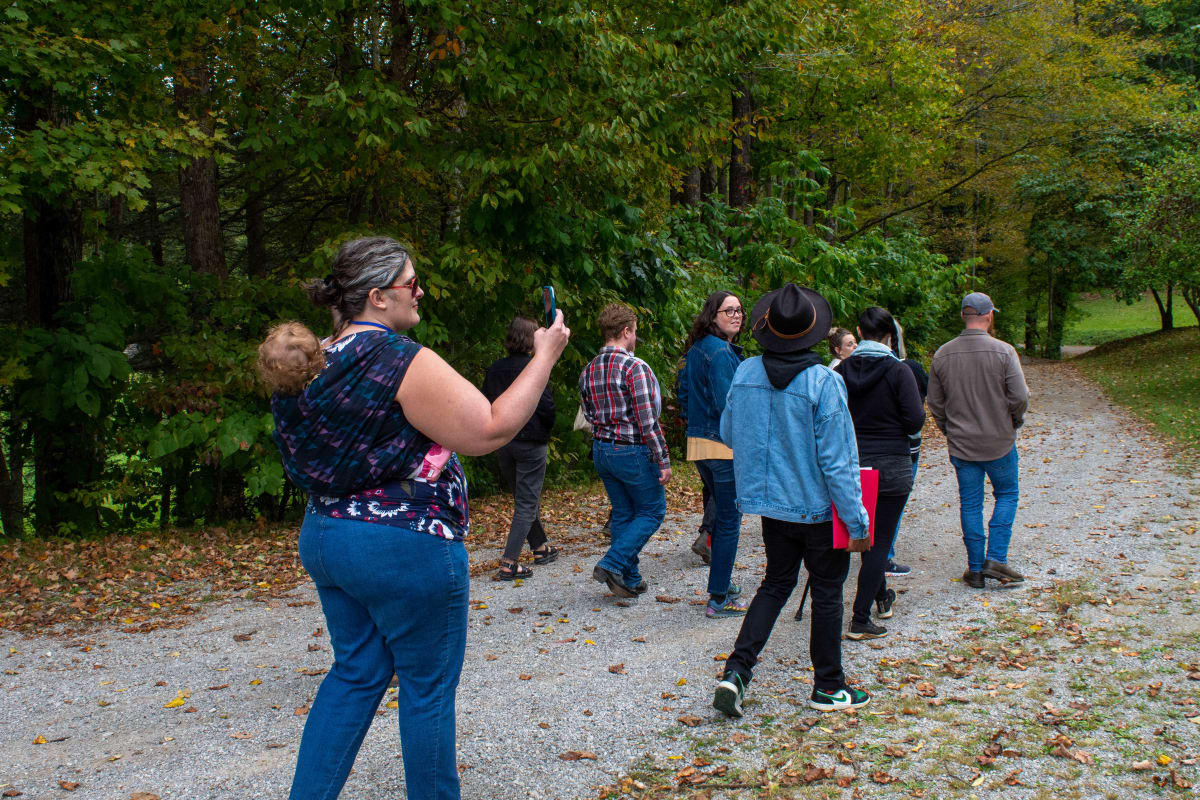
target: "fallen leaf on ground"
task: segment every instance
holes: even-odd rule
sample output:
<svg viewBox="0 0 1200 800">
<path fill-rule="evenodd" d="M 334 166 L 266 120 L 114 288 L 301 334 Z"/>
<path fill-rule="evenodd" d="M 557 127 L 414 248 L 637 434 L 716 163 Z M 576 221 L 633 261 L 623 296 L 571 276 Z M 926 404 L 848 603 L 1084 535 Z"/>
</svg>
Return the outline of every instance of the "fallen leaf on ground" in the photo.
<svg viewBox="0 0 1200 800">
<path fill-rule="evenodd" d="M 685 714 L 677 718 L 677 721 L 686 726 L 691 727 L 698 727 L 703 721 L 700 717 L 689 714 Z"/>
<path fill-rule="evenodd" d="M 831 778 L 834 774 L 834 768 L 824 768 L 811 766 L 805 770 L 802 776 L 802 780 L 807 783 L 812 783 L 816 781 Z"/>
<path fill-rule="evenodd" d="M 230 734 L 231 738 L 240 739 L 248 739 L 252 738 L 252 734 L 245 732 L 235 732 Z"/>
<path fill-rule="evenodd" d="M 72 792 L 79 788 L 80 783 L 71 781 L 59 780 L 58 784 L 63 790 Z"/>
<path fill-rule="evenodd" d="M 597 760 L 596 754 L 588 751 L 567 751 L 559 755 L 559 759 L 566 761 L 574 761 L 586 759 L 591 760 Z"/>
<path fill-rule="evenodd" d="M 658 602 L 668 604 L 672 604 L 681 602 L 681 598 L 665 595 L 656 595 L 655 599 Z"/>
<path fill-rule="evenodd" d="M 625 666 L 623 662 L 621 663 L 615 664 L 608 666 L 608 671 L 613 674 L 622 675 L 626 674 Z"/>
</svg>

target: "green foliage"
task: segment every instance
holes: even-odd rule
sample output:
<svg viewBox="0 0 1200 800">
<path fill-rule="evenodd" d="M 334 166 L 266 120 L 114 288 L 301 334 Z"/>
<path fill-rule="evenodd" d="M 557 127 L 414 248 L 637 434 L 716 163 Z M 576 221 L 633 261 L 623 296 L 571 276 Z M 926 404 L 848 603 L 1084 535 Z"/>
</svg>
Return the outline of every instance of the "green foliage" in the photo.
<svg viewBox="0 0 1200 800">
<path fill-rule="evenodd" d="M 1151 253 L 1151 241 L 1112 238 L 1118 220 L 1134 221 L 1144 199 L 1137 179 L 1173 148 L 1186 149 L 1196 75 L 1194 9 L 1177 0 L 1140 5 L 1058 0 L 999 8 L 980 0 L 945 8 L 911 0 L 628 3 L 323 0 L 279 2 L 12 0 L 0 26 L 0 323 L 13 345 L 0 363 L 0 440 L 22 493 L 36 474 L 41 507 L 63 503 L 78 511 L 61 523 L 73 530 L 287 514 L 299 499 L 280 470 L 265 401 L 250 372 L 256 343 L 273 321 L 294 317 L 327 334 L 328 314 L 310 307 L 299 286 L 325 271 L 340 243 L 354 236 L 385 233 L 411 243 L 427 299 L 415 335 L 478 383 L 514 314 L 536 315 L 537 287 L 552 283 L 575 335 L 553 377 L 561 431 L 551 445 L 550 481 L 569 481 L 589 469 L 586 437 L 566 431 L 577 407 L 576 376 L 600 345 L 593 317 L 606 302 L 628 302 L 639 312 L 640 353 L 658 373 L 669 403 L 683 340 L 705 297 L 714 289 L 734 289 L 747 304 L 787 280 L 811 285 L 828 296 L 841 325 L 875 303 L 895 312 L 915 353 L 929 352 L 947 335 L 968 270 L 1001 301 L 1007 333 L 1017 335 L 1022 303 L 1054 308 L 1052 327 L 1066 324 L 1075 292 L 1116 282 L 1127 253 Z M 749 202 L 729 204 L 732 167 L 745 154 Z M 487 458 L 465 462 L 476 490 L 496 486 Z M 1134 258 L 1137 270 L 1183 263 L 1178 246 L 1170 257 Z M 735 120 L 733 94 L 750 102 Z"/>
</svg>

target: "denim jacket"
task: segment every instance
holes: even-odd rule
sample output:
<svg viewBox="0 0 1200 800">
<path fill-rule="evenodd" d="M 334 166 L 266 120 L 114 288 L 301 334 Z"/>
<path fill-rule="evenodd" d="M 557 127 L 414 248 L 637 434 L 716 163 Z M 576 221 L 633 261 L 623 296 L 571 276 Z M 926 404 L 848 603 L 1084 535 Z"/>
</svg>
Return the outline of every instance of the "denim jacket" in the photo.
<svg viewBox="0 0 1200 800">
<path fill-rule="evenodd" d="M 744 513 L 757 514 L 781 520 L 808 524 L 829 521 L 835 504 L 852 538 L 859 539 L 868 535 L 868 517 L 862 504 L 858 452 L 843 379 L 828 368 L 818 364 L 800 372 L 783 391 L 772 387 L 759 356 L 742 362 L 735 374 L 720 421 L 721 439 L 732 448 L 738 508 Z"/>
<path fill-rule="evenodd" d="M 679 380 L 679 398 L 687 423 L 686 436 L 721 441 L 720 430 L 720 419 L 734 374 L 742 360 L 742 348 L 710 333 L 695 343 L 685 356 L 685 365 Z"/>
</svg>

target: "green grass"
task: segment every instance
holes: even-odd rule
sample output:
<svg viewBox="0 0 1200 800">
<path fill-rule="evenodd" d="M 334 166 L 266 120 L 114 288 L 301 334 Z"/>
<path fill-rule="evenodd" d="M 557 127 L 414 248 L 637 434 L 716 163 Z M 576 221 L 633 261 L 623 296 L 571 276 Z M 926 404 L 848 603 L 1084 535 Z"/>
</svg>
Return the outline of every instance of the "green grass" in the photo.
<svg viewBox="0 0 1200 800">
<path fill-rule="evenodd" d="M 1185 460 L 1194 463 L 1200 456 L 1200 357 L 1200 329 L 1191 327 L 1167 332 L 1157 332 L 1105 344 L 1076 360 L 1077 367 L 1101 385 L 1112 400 L 1131 409 L 1134 413 L 1153 424 L 1159 431 L 1185 446 Z"/>
<path fill-rule="evenodd" d="M 1161 330 L 1161 322 L 1157 306 L 1152 297 L 1148 293 L 1132 305 L 1108 296 L 1095 296 L 1080 300 L 1077 304 L 1078 316 L 1070 320 L 1064 335 L 1064 345 L 1095 345 Z M 1176 328 L 1196 325 L 1196 319 L 1182 299 L 1176 295 L 1173 307 L 1173 319 Z"/>
</svg>

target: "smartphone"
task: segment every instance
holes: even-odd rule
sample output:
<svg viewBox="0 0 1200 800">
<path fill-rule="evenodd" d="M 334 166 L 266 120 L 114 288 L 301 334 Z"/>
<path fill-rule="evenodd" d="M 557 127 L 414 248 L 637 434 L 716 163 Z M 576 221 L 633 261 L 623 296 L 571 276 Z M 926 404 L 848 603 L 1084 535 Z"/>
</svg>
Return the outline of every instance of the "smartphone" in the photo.
<svg viewBox="0 0 1200 800">
<path fill-rule="evenodd" d="M 542 294 L 544 310 L 544 317 L 545 327 L 548 328 L 554 323 L 556 316 L 556 299 L 554 290 L 552 286 L 542 286 Z"/>
</svg>

